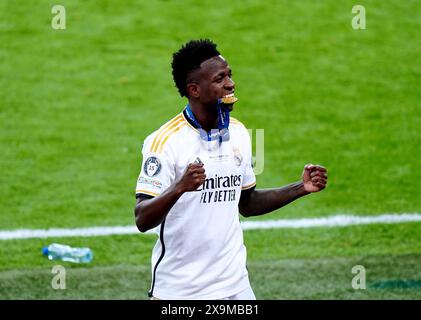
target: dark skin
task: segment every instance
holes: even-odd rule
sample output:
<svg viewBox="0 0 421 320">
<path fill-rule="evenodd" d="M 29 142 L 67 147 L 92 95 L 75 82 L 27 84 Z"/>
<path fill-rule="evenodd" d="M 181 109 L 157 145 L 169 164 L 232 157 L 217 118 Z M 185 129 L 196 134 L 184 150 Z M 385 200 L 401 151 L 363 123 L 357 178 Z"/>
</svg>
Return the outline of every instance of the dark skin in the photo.
<svg viewBox="0 0 421 320">
<path fill-rule="evenodd" d="M 195 117 L 204 129 L 208 131 L 217 128 L 217 114 L 215 106 L 218 99 L 223 96 L 234 92 L 235 86 L 230 68 L 226 61 L 223 57 L 219 56 L 204 61 L 199 68 L 189 75 L 187 84 L 188 100 Z M 239 212 L 246 217 L 255 216 L 265 214 L 282 207 L 303 196 L 323 190 L 327 183 L 327 171 L 323 166 L 310 164 L 303 167 L 302 180 L 280 188 L 268 189 L 255 189 L 242 192 L 239 203 Z M 161 224 L 173 206 L 184 193 L 196 190 L 205 182 L 206 176 L 203 164 L 189 164 L 184 174 L 165 191 L 157 197 L 150 199 L 139 197 L 135 207 L 135 218 L 138 229 L 144 232 Z M 227 106 L 232 111 L 233 105 Z"/>
</svg>

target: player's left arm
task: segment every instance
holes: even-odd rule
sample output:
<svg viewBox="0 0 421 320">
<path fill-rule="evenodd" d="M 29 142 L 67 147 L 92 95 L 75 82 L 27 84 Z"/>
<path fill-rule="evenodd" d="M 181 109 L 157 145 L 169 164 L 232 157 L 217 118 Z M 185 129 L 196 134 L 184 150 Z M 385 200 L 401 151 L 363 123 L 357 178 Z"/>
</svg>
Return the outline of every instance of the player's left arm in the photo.
<svg viewBox="0 0 421 320">
<path fill-rule="evenodd" d="M 239 210 L 242 215 L 246 217 L 261 215 L 271 212 L 286 205 L 295 200 L 303 196 L 323 190 L 326 186 L 328 177 L 326 168 L 322 166 L 309 164 L 304 167 L 301 181 L 290 184 L 280 188 L 268 189 L 255 189 L 243 191 L 240 198 L 239 205 Z"/>
</svg>

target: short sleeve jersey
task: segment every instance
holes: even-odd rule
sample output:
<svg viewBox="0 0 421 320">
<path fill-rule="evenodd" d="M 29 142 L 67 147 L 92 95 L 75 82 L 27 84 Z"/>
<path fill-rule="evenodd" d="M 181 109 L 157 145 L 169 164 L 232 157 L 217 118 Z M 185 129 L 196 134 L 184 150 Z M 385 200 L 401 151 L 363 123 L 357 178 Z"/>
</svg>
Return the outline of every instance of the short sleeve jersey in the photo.
<svg viewBox="0 0 421 320">
<path fill-rule="evenodd" d="M 250 286 L 246 266 L 246 249 L 243 242 L 243 235 L 240 223 L 238 206 L 241 192 L 255 187 L 256 181 L 252 166 L 252 160 L 250 136 L 244 125 L 232 117 L 229 126 L 230 139 L 224 142 L 203 140 L 194 125 L 186 115 L 184 111 L 165 124 L 159 129 L 147 137 L 144 142 L 142 151 L 143 157 L 142 165 L 136 188 L 136 197 L 157 197 L 182 176 L 190 163 L 200 160 L 204 165 L 206 177 L 205 183 L 195 191 L 184 193 L 171 209 L 165 219 L 156 230 L 159 236 L 152 253 L 152 282 L 149 295 L 162 299 L 220 299 L 240 292 Z"/>
</svg>

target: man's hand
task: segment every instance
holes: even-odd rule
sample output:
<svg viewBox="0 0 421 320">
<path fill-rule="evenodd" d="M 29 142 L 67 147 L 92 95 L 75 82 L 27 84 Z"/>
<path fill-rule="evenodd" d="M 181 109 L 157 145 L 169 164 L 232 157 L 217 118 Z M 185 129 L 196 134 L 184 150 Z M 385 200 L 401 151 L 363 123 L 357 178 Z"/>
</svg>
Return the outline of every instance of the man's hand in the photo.
<svg viewBox="0 0 421 320">
<path fill-rule="evenodd" d="M 176 188 L 182 193 L 192 191 L 194 191 L 200 187 L 204 183 L 206 178 L 205 171 L 203 163 L 192 163 L 188 165 L 188 166 L 185 172 L 178 182 L 177 181 Z"/>
<path fill-rule="evenodd" d="M 203 163 L 192 163 L 194 164 L 189 164 L 184 174 L 174 183 L 161 194 L 151 199 L 143 198 L 138 198 L 135 210 L 136 224 L 140 232 L 144 232 L 157 226 L 163 222 L 171 209 L 181 196 L 186 192 L 195 190 L 205 182 L 205 171 L 203 167 Z"/>
<path fill-rule="evenodd" d="M 317 165 L 309 164 L 305 165 L 302 176 L 303 182 L 303 186 L 304 190 L 311 193 L 318 192 L 322 190 L 326 187 L 327 181 L 327 170 L 323 166 Z"/>
</svg>

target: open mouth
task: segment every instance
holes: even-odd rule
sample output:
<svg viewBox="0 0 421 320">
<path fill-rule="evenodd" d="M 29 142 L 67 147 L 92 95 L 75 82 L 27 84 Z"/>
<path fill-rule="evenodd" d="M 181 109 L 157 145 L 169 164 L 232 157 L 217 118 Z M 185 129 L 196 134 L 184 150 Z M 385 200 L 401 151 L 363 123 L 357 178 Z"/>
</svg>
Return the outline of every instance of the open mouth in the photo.
<svg viewBox="0 0 421 320">
<path fill-rule="evenodd" d="M 223 104 L 232 104 L 239 100 L 237 99 L 239 98 L 235 97 L 234 93 L 229 94 L 224 96 L 220 99 Z"/>
</svg>

